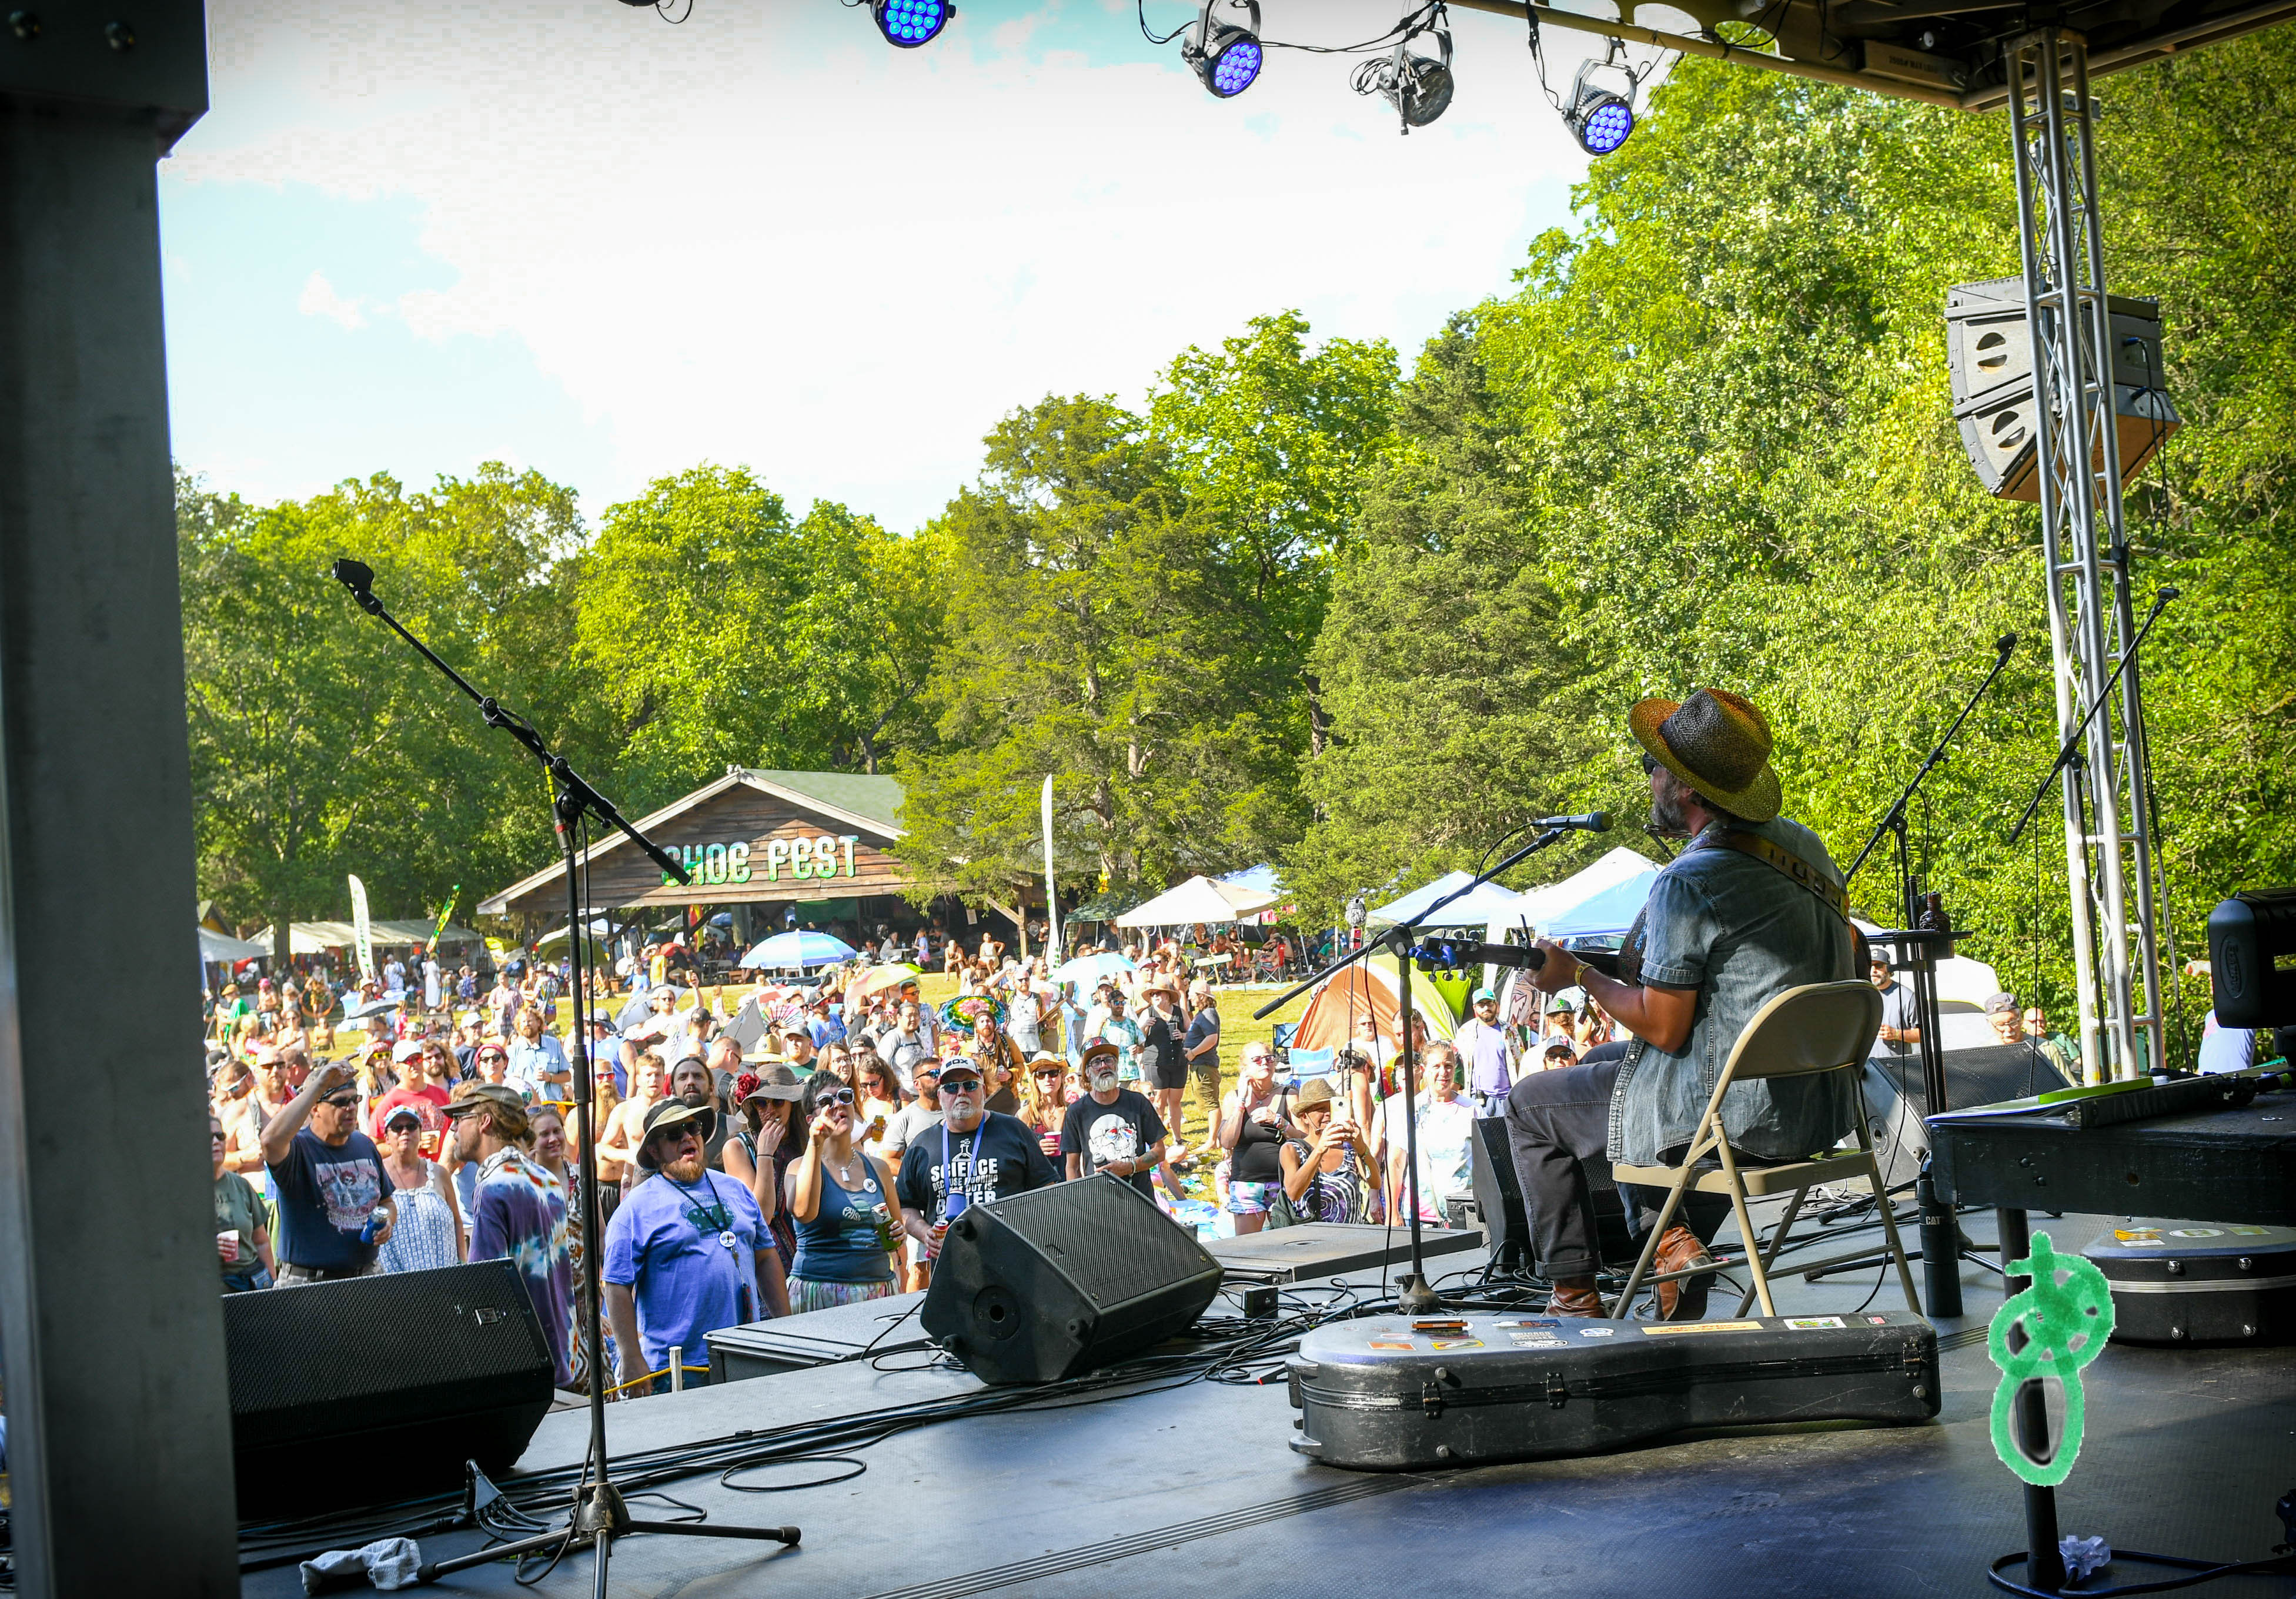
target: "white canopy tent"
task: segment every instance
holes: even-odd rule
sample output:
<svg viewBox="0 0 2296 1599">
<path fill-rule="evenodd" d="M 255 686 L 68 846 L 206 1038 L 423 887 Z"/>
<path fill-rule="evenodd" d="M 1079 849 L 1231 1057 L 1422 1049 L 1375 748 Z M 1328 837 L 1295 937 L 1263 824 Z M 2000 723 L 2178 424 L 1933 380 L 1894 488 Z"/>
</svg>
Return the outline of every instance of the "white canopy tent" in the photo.
<svg viewBox="0 0 2296 1599">
<path fill-rule="evenodd" d="M 357 935 L 353 924 L 346 922 L 319 921 L 290 922 L 290 954 L 310 955 L 356 946 Z M 372 941 L 375 947 L 406 947 L 429 941 L 434 924 L 426 922 L 376 920 L 371 923 Z M 439 939 L 440 945 L 483 943 L 480 934 L 450 922 Z M 254 941 L 268 955 L 273 933 L 268 925 L 256 934 Z"/>
<path fill-rule="evenodd" d="M 1592 864 L 1567 879 L 1517 894 L 1506 915 L 1493 918 L 1494 922 L 1515 927 L 1527 921 L 1534 929 L 1542 929 L 1558 915 L 1597 894 L 1656 867 L 1657 864 L 1643 854 L 1624 847 L 1615 847 Z"/>
<path fill-rule="evenodd" d="M 1196 875 L 1116 917 L 1117 926 L 1130 929 L 1234 922 L 1264 910 L 1280 897 L 1275 893 Z"/>
<path fill-rule="evenodd" d="M 202 962 L 217 964 L 230 964 L 250 959 L 267 958 L 271 953 L 270 946 L 237 939 L 201 925 L 198 928 Z"/>
</svg>

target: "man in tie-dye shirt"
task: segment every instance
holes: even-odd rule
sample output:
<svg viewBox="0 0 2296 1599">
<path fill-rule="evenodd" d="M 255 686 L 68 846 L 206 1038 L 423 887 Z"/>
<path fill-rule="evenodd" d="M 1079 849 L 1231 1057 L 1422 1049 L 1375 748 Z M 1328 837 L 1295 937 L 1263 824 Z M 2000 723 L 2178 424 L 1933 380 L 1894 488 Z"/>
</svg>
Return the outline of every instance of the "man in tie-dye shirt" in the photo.
<svg viewBox="0 0 2296 1599">
<path fill-rule="evenodd" d="M 481 1081 L 459 1084 L 448 1110 L 462 1159 L 479 1166 L 470 1226 L 470 1259 L 510 1259 L 523 1280 L 554 1356 L 557 1387 L 576 1387 L 580 1363 L 572 1331 L 572 1267 L 569 1247 L 568 1193 L 558 1179 L 527 1152 L 531 1136 L 525 1106 L 514 1089 Z"/>
</svg>

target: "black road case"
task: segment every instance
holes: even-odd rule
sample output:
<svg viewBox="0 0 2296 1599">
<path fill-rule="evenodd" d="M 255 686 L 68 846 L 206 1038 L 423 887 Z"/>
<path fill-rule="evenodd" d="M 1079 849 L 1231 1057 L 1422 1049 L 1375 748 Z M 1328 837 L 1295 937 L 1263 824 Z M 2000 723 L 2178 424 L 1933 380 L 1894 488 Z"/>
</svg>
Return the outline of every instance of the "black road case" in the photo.
<svg viewBox="0 0 2296 1599">
<path fill-rule="evenodd" d="M 1355 1469 L 1400 1470 L 1572 1456 L 1628 1445 L 1687 1428 L 1839 1419 L 1912 1423 L 1937 1415 L 1939 1392 L 1936 1334 L 1925 1320 L 1902 1310 L 1682 1324 L 1557 1318 L 1522 1313 L 1474 1313 L 1435 1320 L 1390 1316 L 1328 1324 L 1308 1333 L 1289 1365 L 1291 1402 L 1301 1412 L 1292 1448 L 1325 1464 Z"/>
<path fill-rule="evenodd" d="M 2122 1222 L 2091 1242 L 2083 1251 L 2111 1283 L 2115 1312 L 2114 1341 L 2138 1343 L 2284 1341 L 2296 1332 L 2296 1229 L 2251 1225 L 2134 1219 Z"/>
</svg>

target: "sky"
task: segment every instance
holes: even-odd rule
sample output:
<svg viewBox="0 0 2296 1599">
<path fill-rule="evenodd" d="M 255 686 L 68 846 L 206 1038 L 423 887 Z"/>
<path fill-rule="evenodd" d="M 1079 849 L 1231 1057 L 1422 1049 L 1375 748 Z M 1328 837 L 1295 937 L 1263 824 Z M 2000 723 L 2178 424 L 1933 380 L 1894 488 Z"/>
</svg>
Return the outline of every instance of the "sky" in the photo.
<svg viewBox="0 0 2296 1599">
<path fill-rule="evenodd" d="M 694 0 L 682 25 L 615 0 L 412 4 L 400 0 L 209 0 L 211 109 L 160 168 L 174 454 L 212 488 L 267 503 L 385 471 L 414 486 L 496 459 L 575 488 L 586 519 L 700 462 L 750 466 L 795 508 L 835 499 L 901 530 L 922 525 L 979 472 L 981 438 L 1003 414 L 1053 393 L 1103 393 L 1136 406 L 1176 354 L 1237 334 L 1250 316 L 1296 307 L 1321 337 L 1387 338 L 1408 361 L 1449 313 L 1507 290 L 1531 238 L 1570 219 L 1569 193 L 1587 162 L 1541 92 L 1519 20 L 1455 10 L 1456 99 L 1439 122 L 1402 137 L 1392 109 L 1349 87 L 1355 58 L 1276 50 L 1250 91 L 1222 102 L 1140 31 L 1132 0 L 964 0 L 943 37 L 917 51 L 889 48 L 865 11 L 829 0 Z M 1266 37 L 1328 45 L 1374 37 L 1395 20 L 1400 0 L 1265 0 Z M 1550 36 L 1550 78 L 1561 93 L 1591 39 Z M 1148 22 L 1165 33 L 1194 14 L 1177 0 L 1146 0 Z"/>
</svg>

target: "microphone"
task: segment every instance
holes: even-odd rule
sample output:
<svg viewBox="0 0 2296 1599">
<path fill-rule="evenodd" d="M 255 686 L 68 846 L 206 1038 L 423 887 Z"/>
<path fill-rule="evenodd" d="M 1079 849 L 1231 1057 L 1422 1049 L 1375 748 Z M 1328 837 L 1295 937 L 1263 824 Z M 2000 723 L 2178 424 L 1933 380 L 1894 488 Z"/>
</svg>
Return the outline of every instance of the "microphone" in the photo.
<svg viewBox="0 0 2296 1599">
<path fill-rule="evenodd" d="M 2018 635 L 2012 633 L 1997 640 L 1996 647 L 2000 656 L 2005 661 L 2013 651 L 2018 641 Z"/>
<path fill-rule="evenodd" d="M 1549 816 L 1537 819 L 1529 825 L 1544 829 L 1561 829 L 1595 832 L 1607 831 L 1611 824 L 1609 813 L 1597 812 L 1579 815 Z"/>
<path fill-rule="evenodd" d="M 382 603 L 371 593 L 374 572 L 370 565 L 345 556 L 333 562 L 331 574 L 349 590 L 357 603 L 371 614 L 382 614 Z"/>
</svg>

